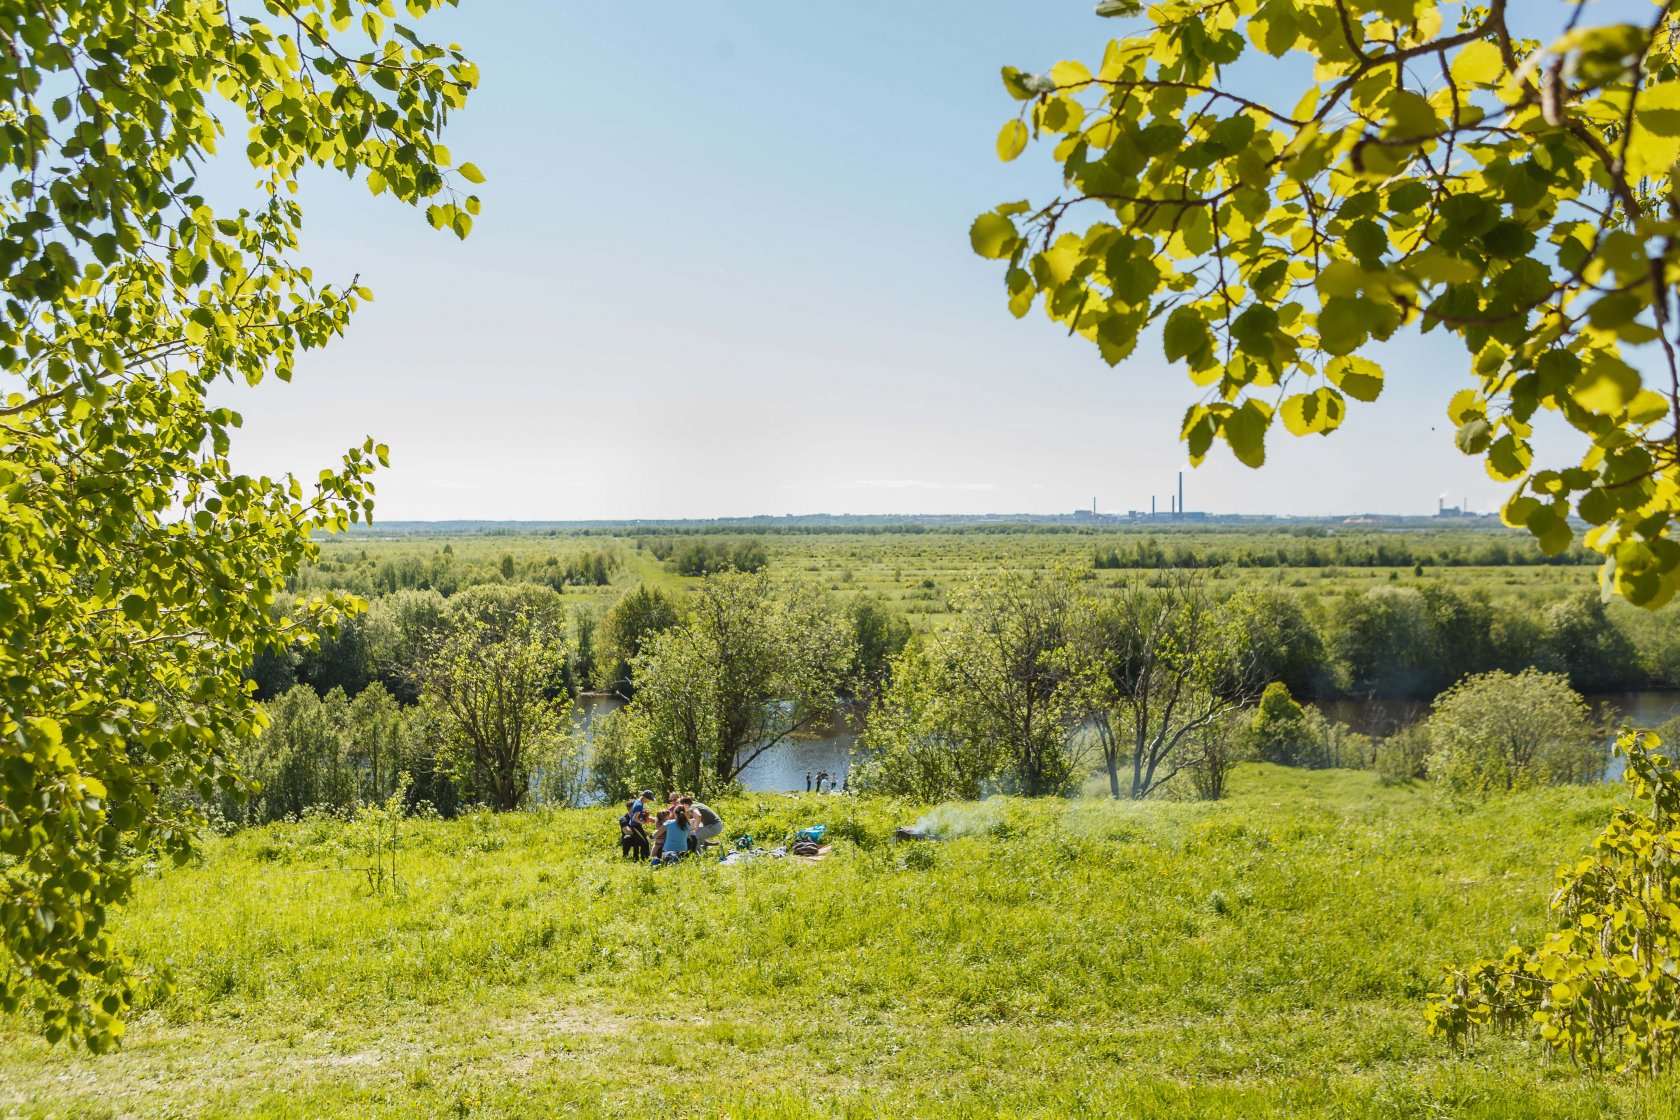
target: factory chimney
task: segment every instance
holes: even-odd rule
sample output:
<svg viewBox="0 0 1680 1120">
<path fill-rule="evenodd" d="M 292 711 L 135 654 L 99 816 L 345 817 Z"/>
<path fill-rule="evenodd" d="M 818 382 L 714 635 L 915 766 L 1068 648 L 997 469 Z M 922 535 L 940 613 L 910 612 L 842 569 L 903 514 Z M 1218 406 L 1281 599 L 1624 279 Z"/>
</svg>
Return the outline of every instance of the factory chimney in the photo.
<svg viewBox="0 0 1680 1120">
<path fill-rule="evenodd" d="M 1185 513 L 1183 491 L 1183 473 L 1181 470 L 1178 474 L 1178 484 L 1177 507 L 1179 517 L 1182 518 Z"/>
<path fill-rule="evenodd" d="M 1157 512 L 1156 506 L 1157 500 L 1155 496 L 1151 496 L 1151 508 L 1150 513 L 1152 518 L 1156 516 Z"/>
</svg>

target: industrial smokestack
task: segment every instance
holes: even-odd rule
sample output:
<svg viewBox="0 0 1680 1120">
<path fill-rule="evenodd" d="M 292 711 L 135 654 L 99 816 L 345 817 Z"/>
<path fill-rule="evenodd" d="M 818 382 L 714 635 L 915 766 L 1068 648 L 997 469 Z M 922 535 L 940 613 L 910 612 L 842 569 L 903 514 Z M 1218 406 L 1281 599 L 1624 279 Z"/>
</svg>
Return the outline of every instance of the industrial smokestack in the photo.
<svg viewBox="0 0 1680 1120">
<path fill-rule="evenodd" d="M 1155 496 L 1151 496 L 1151 508 L 1150 512 L 1152 518 L 1157 515 L 1157 500 Z"/>
<path fill-rule="evenodd" d="M 1179 516 L 1182 517 L 1185 513 L 1183 490 L 1183 473 L 1181 470 L 1178 474 L 1178 485 L 1177 508 Z"/>
</svg>

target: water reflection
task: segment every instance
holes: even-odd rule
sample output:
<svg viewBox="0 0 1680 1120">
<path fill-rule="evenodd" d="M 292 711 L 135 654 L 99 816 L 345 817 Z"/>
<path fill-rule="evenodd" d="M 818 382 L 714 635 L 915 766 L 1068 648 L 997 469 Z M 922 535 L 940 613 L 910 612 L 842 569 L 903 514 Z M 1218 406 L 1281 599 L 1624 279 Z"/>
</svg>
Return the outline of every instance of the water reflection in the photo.
<svg viewBox="0 0 1680 1120">
<path fill-rule="evenodd" d="M 1341 698 L 1314 702 L 1315 706 L 1329 719 L 1346 725 L 1356 732 L 1376 736 L 1392 734 L 1428 717 L 1431 705 L 1425 701 L 1372 698 Z M 1620 693 L 1591 695 L 1586 698 L 1594 719 L 1605 726 L 1631 726 L 1643 729 L 1653 728 L 1680 714 L 1680 690 L 1644 690 Z"/>
<path fill-rule="evenodd" d="M 851 750 L 857 738 L 857 730 L 840 723 L 791 740 L 765 751 L 746 766 L 741 775 L 742 785 L 749 790 L 771 792 L 793 792 L 806 790 L 806 773 L 810 772 L 814 791 L 816 775 L 821 771 L 844 780 L 850 769 Z M 592 743 L 596 722 L 625 703 L 612 696 L 586 696 L 579 700 L 586 740 Z"/>
<path fill-rule="evenodd" d="M 749 790 L 772 792 L 805 791 L 807 772 L 814 778 L 820 771 L 844 777 L 851 770 L 851 751 L 858 737 L 856 729 L 841 723 L 771 748 L 752 761 L 741 773 L 742 784 Z M 1344 698 L 1315 702 L 1326 717 L 1362 733 L 1378 737 L 1392 734 L 1429 716 L 1428 702 L 1371 698 Z M 1655 727 L 1680 714 L 1680 691 L 1649 690 L 1587 697 L 1595 719 L 1605 726 Z M 609 696 L 588 696 L 579 701 L 587 740 L 592 740 L 596 721 L 623 706 L 623 701 Z M 1607 780 L 1616 780 L 1621 774 L 1623 760 L 1616 758 L 1611 760 Z"/>
</svg>

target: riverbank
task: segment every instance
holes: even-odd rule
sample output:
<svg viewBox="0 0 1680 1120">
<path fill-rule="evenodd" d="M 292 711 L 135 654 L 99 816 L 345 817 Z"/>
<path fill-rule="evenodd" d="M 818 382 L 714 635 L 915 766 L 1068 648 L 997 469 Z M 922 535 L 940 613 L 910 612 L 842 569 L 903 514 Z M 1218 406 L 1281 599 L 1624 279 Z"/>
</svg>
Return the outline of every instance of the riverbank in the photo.
<svg viewBox="0 0 1680 1120">
<path fill-rule="evenodd" d="M 1553 866 L 1583 852 L 1620 792 L 1610 787 L 1543 790 L 1465 810 L 1363 773 L 1289 771 L 1254 764 L 1238 769 L 1226 803 L 1132 804 L 996 799 L 947 811 L 954 837 L 938 844 L 892 844 L 891 829 L 921 815 L 916 807 L 852 798 L 756 795 L 722 805 L 729 826 L 767 840 L 821 818 L 835 849 L 820 865 L 768 860 L 726 868 L 709 861 L 657 873 L 619 861 L 605 809 L 405 824 L 397 890 L 374 896 L 360 875 L 315 873 L 356 859 L 343 826 L 326 821 L 261 828 L 210 844 L 206 862 L 147 881 L 123 925 L 144 966 L 174 960 L 181 989 L 134 1020 L 124 1053 L 100 1060 L 45 1048 L 12 1022 L 0 1036 L 0 1116 L 348 1117 L 669 1115 L 698 1117 L 1088 1115 L 1172 1117 L 1673 1116 L 1672 1092 L 1582 1075 L 1519 1041 L 1483 1039 L 1461 1060 L 1423 1034 L 1422 1006 L 1442 966 L 1539 934 Z"/>
<path fill-rule="evenodd" d="M 755 759 L 740 775 L 744 788 L 756 792 L 800 792 L 806 773 L 849 774 L 859 734 L 856 728 L 842 722 L 793 739 Z M 1389 735 L 1429 717 L 1430 701 L 1377 698 L 1343 698 L 1310 702 L 1329 719 L 1357 732 L 1378 737 Z M 1595 719 L 1607 727 L 1629 726 L 1651 730 L 1680 714 L 1680 691 L 1653 689 L 1585 697 Z M 595 722 L 624 704 L 618 697 L 595 694 L 580 698 L 578 712 L 587 742 L 593 735 Z M 1620 779 L 1620 762 L 1609 767 L 1608 780 Z"/>
</svg>

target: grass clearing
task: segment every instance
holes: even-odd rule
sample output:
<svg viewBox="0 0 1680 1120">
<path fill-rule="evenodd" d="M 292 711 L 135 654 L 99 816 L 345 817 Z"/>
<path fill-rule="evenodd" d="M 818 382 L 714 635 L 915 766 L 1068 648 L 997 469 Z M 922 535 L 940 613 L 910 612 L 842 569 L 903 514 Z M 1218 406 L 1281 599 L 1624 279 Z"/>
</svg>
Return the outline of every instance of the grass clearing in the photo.
<svg viewBox="0 0 1680 1120">
<path fill-rule="evenodd" d="M 657 872 L 619 862 L 608 810 L 485 816 L 404 825 L 399 892 L 373 896 L 358 874 L 323 870 L 357 862 L 342 826 L 326 820 L 264 827 L 211 843 L 203 863 L 147 881 L 123 925 L 144 963 L 175 962 L 180 990 L 135 1019 L 124 1052 L 102 1060 L 44 1047 L 18 1022 L 0 1032 L 0 1117 L 593 1116 L 670 1112 L 707 1117 L 1062 1115 L 1075 1111 L 1146 1117 L 1677 1116 L 1673 1087 L 1585 1075 L 1520 1041 L 1487 1038 L 1459 1059 L 1422 1033 L 1422 1002 L 1444 964 L 1538 935 L 1552 867 L 1584 850 L 1620 790 L 1555 788 L 1468 808 L 1439 801 L 1426 788 L 1384 787 L 1369 773 L 1240 768 L 1223 804 L 995 800 L 954 810 L 966 835 L 938 844 L 892 845 L 891 828 L 919 816 L 917 807 L 811 795 L 758 795 L 721 806 L 731 829 L 771 840 L 812 819 L 829 823 L 836 851 L 819 865 L 771 861 L 727 868 L 708 861 Z"/>
</svg>

